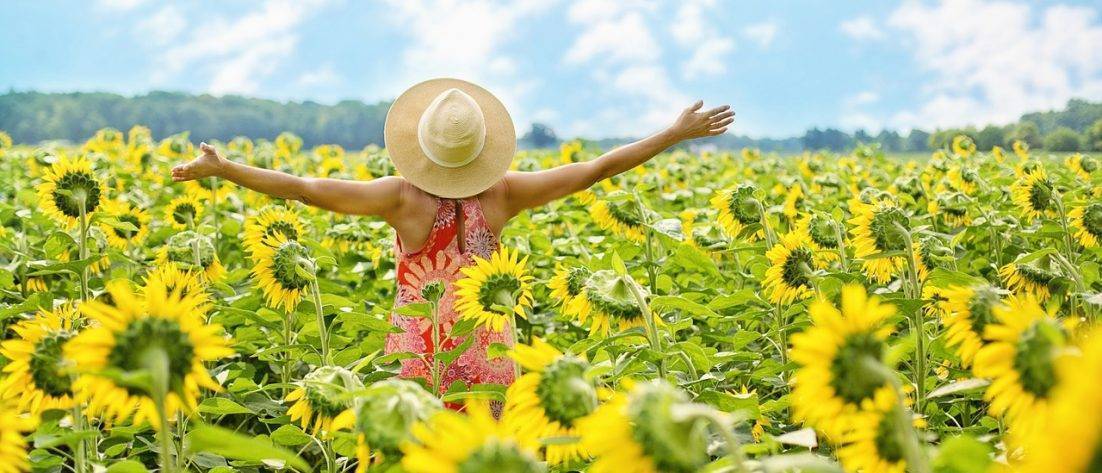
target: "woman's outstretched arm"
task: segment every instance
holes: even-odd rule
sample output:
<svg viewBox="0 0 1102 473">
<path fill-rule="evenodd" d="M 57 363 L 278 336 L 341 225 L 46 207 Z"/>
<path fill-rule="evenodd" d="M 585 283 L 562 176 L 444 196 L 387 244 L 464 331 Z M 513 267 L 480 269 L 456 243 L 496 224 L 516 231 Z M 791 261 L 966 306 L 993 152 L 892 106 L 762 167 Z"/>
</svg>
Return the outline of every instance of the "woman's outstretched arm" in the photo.
<svg viewBox="0 0 1102 473">
<path fill-rule="evenodd" d="M 682 111 L 673 125 L 644 139 L 614 149 L 591 161 L 560 166 L 549 170 L 534 172 L 511 172 L 506 175 L 505 182 L 506 211 L 511 216 L 525 209 L 539 206 L 589 187 L 599 181 L 619 174 L 644 163 L 669 147 L 686 140 L 723 134 L 733 121 L 734 112 L 727 105 L 700 112 L 703 102 L 699 101 Z"/>
<path fill-rule="evenodd" d="M 277 171 L 259 168 L 233 162 L 224 158 L 210 145 L 203 142 L 200 146 L 202 154 L 188 163 L 176 166 L 172 170 L 173 180 L 178 182 L 215 176 L 225 179 L 252 190 L 283 199 L 297 200 L 310 205 L 336 212 L 348 214 L 381 216 L 386 219 L 396 212 L 401 202 L 401 179 L 396 177 L 385 177 L 368 181 L 357 181 L 323 178 L 304 178 Z"/>
</svg>

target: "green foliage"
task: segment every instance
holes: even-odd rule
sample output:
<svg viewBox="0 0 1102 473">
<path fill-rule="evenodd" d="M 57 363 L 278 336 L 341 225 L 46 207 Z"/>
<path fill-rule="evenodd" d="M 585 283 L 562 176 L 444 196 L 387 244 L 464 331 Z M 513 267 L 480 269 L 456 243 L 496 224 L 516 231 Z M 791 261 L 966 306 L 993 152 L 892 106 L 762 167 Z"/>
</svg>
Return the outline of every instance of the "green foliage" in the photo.
<svg viewBox="0 0 1102 473">
<path fill-rule="evenodd" d="M 1056 129 L 1044 137 L 1043 144 L 1045 150 L 1057 152 L 1066 152 L 1077 151 L 1082 148 L 1082 140 L 1080 135 L 1070 128 L 1065 127 L 1061 127 Z"/>
</svg>

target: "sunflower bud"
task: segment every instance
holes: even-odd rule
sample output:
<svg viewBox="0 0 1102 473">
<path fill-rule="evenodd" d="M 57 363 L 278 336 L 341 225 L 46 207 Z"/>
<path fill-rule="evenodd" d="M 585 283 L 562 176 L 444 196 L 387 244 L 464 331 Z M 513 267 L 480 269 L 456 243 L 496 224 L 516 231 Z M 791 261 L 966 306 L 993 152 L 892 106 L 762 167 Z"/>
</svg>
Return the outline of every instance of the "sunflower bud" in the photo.
<svg viewBox="0 0 1102 473">
<path fill-rule="evenodd" d="M 216 258 L 214 246 L 210 237 L 189 230 L 174 234 L 166 241 L 163 250 L 168 262 L 173 262 L 185 268 L 194 268 L 197 259 L 202 266 L 201 271 L 211 266 Z M 195 256 L 195 248 L 198 248 L 198 257 Z"/>
<path fill-rule="evenodd" d="M 398 454 L 400 445 L 409 439 L 412 426 L 418 422 L 424 422 L 443 407 L 441 402 L 414 382 L 398 379 L 390 379 L 370 385 L 353 403 L 356 416 L 355 431 L 363 437 L 363 442 L 371 449 L 379 451 L 386 455 Z"/>
<path fill-rule="evenodd" d="M 589 365 L 582 360 L 573 356 L 565 355 L 546 366 L 541 374 L 539 383 L 536 388 L 536 394 L 543 403 L 543 407 L 548 417 L 565 425 L 572 425 L 575 420 L 589 414 L 597 407 L 598 401 L 596 391 L 592 383 L 585 379 L 584 374 Z"/>
<path fill-rule="evenodd" d="M 421 295 L 425 300 L 435 304 L 441 299 L 445 291 L 445 286 L 441 280 L 433 280 L 424 285 L 421 290 Z"/>
<path fill-rule="evenodd" d="M 696 471 L 710 460 L 707 450 L 708 439 L 699 416 L 685 414 L 695 411 L 702 406 L 690 403 L 686 394 L 663 381 L 652 381 L 636 386 L 630 394 L 626 408 L 626 415 L 633 421 L 634 427 L 633 435 L 660 471 L 677 472 L 687 472 Z"/>
</svg>

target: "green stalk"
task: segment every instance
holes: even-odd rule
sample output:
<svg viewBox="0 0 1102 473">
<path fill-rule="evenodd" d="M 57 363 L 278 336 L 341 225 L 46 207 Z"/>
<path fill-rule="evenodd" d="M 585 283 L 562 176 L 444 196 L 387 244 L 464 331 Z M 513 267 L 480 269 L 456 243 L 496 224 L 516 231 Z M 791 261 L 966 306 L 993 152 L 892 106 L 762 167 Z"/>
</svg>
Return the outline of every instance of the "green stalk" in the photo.
<svg viewBox="0 0 1102 473">
<path fill-rule="evenodd" d="M 840 223 L 832 219 L 832 225 L 835 229 L 838 247 L 837 249 L 840 259 L 841 266 L 843 271 L 848 270 L 848 262 L 845 244 L 845 234 Z"/>
<path fill-rule="evenodd" d="M 925 376 L 927 372 L 926 361 L 926 337 L 922 311 L 921 308 L 914 310 L 909 316 L 916 338 L 915 356 L 914 371 L 912 376 L 916 386 L 916 410 L 920 413 L 924 412 L 925 396 Z M 910 289 L 908 297 L 912 299 L 921 298 L 921 283 L 918 279 L 917 272 L 917 262 L 915 258 L 913 243 L 910 233 L 901 224 L 895 223 L 896 228 L 904 239 L 906 245 L 909 285 Z"/>
<path fill-rule="evenodd" d="M 329 339 L 328 328 L 324 316 L 323 309 L 320 297 L 320 291 L 317 279 L 316 268 L 312 268 L 313 277 L 310 282 L 310 287 L 312 298 L 315 308 L 320 339 L 322 364 L 325 365 L 330 365 L 329 350 Z"/>
<path fill-rule="evenodd" d="M 440 339 L 439 328 L 440 330 L 438 305 L 437 301 L 431 301 L 432 335 L 433 348 L 431 368 L 432 384 L 432 393 L 436 396 L 440 396 L 440 370 L 438 356 L 440 349 Z"/>
<path fill-rule="evenodd" d="M 215 230 L 214 235 L 214 244 L 215 251 L 216 255 L 220 237 L 221 230 L 219 224 L 218 190 L 219 182 L 216 176 L 211 178 L 212 180 L 212 188 L 211 192 L 212 196 L 212 217 Z"/>
<path fill-rule="evenodd" d="M 641 198 L 637 193 L 633 193 L 638 210 L 640 214 L 640 219 L 643 223 L 645 238 L 645 248 L 646 268 L 648 275 L 648 287 L 652 294 L 657 294 L 657 286 L 654 257 L 652 247 L 652 230 L 650 226 L 650 222 L 642 202 Z"/>
<path fill-rule="evenodd" d="M 930 473 L 931 469 L 920 439 L 907 415 L 907 410 L 903 401 L 904 395 L 898 381 L 892 370 L 885 366 L 877 360 L 870 357 L 866 357 L 861 361 L 862 367 L 879 376 L 885 383 L 890 384 L 895 391 L 898 399 L 898 404 L 893 410 L 895 417 L 893 424 L 895 428 L 896 440 L 902 448 L 908 471 L 916 473 Z"/>
<path fill-rule="evenodd" d="M 79 191 L 75 197 L 77 198 L 79 210 L 79 225 L 78 260 L 84 260 L 87 256 L 87 243 L 88 217 L 86 213 L 86 202 L 87 196 L 83 191 Z M 82 301 L 87 301 L 88 297 L 88 281 L 89 277 L 87 264 L 81 268 L 80 278 L 80 297 Z"/>
<path fill-rule="evenodd" d="M 162 472 L 169 473 L 175 472 L 177 468 L 172 455 L 173 447 L 165 403 L 169 389 L 168 373 L 170 368 L 170 361 L 166 352 L 162 348 L 154 347 L 141 354 L 146 369 L 150 372 L 152 380 L 152 397 L 159 420 L 159 428 L 156 434 L 159 442 L 159 464 Z"/>
<path fill-rule="evenodd" d="M 188 217 L 188 225 L 196 235 L 192 239 L 193 260 L 197 273 L 202 273 L 204 269 L 202 265 L 200 252 L 201 252 L 199 240 L 199 231 L 193 215 Z"/>
<path fill-rule="evenodd" d="M 646 328 L 647 336 L 651 348 L 661 355 L 663 354 L 661 343 L 657 328 L 657 324 L 653 314 L 650 309 L 645 297 L 636 282 L 630 279 L 630 276 L 624 275 L 625 281 L 635 299 L 644 319 Z M 658 366 L 660 378 L 666 378 L 665 357 L 660 355 Z"/>
</svg>

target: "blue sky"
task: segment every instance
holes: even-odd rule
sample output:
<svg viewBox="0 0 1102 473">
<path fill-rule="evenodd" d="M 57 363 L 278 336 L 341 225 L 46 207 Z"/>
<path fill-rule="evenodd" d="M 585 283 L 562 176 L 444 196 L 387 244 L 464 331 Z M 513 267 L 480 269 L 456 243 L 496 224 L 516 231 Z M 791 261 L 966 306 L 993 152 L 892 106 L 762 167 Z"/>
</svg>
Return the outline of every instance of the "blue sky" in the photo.
<svg viewBox="0 0 1102 473">
<path fill-rule="evenodd" d="M 1102 101 L 1102 7 L 1095 1 L 948 0 L 944 1 L 796 1 L 774 2 L 706 0 L 661 1 L 643 0 L 397 0 L 373 2 L 349 0 L 295 0 L 183 2 L 143 0 L 9 2 L 0 21 L 0 89 L 136 93 L 161 89 L 331 103 L 346 98 L 374 101 L 390 99 L 418 80 L 450 75 L 480 82 L 501 97 L 522 129 L 534 121 L 547 122 L 562 135 L 595 137 L 641 135 L 662 126 L 693 99 L 732 104 L 739 113 L 734 132 L 758 137 L 797 135 L 812 126 L 875 130 L 1010 122 L 1023 112 L 1060 107 L 1072 96 Z"/>
</svg>

